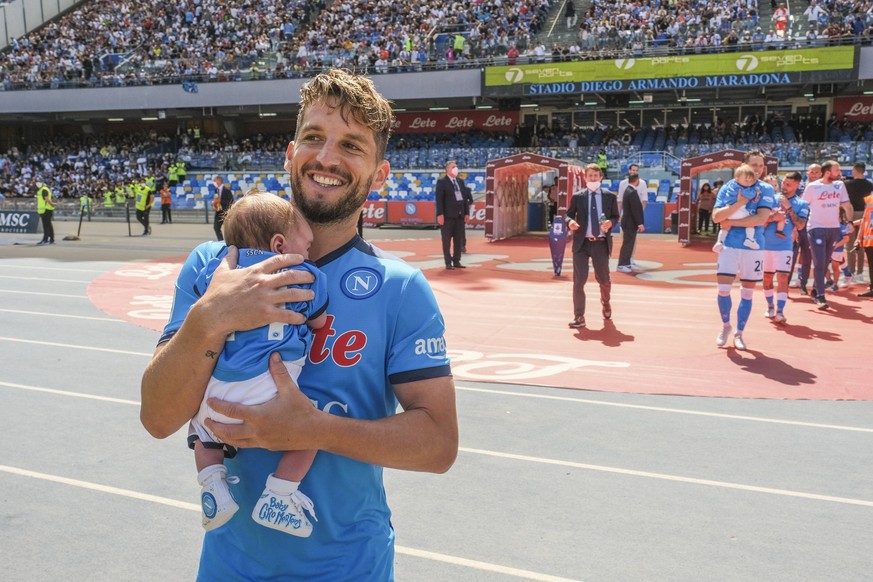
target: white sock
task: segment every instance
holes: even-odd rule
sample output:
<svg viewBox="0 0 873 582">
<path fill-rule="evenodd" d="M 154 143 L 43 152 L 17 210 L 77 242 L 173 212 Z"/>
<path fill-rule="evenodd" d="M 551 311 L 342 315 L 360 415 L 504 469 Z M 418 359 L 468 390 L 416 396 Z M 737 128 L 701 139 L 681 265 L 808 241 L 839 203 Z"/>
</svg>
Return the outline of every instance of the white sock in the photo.
<svg viewBox="0 0 873 582">
<path fill-rule="evenodd" d="M 266 481 L 266 488 L 278 495 L 289 495 L 297 490 L 300 484 L 300 482 L 291 481 L 278 478 L 271 474 Z"/>
</svg>

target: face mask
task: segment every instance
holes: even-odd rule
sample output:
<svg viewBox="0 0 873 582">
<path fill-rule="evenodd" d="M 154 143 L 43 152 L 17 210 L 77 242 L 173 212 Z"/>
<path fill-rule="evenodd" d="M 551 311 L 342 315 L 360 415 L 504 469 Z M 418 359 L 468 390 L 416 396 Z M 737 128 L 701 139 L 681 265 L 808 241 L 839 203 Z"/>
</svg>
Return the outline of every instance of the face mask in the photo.
<svg viewBox="0 0 873 582">
<path fill-rule="evenodd" d="M 601 182 L 586 182 L 586 187 L 589 191 L 593 192 L 599 189 L 601 185 Z"/>
<path fill-rule="evenodd" d="M 448 171 L 448 175 L 452 178 L 456 178 L 458 174 L 458 170 L 457 167 L 453 167 Z"/>
</svg>

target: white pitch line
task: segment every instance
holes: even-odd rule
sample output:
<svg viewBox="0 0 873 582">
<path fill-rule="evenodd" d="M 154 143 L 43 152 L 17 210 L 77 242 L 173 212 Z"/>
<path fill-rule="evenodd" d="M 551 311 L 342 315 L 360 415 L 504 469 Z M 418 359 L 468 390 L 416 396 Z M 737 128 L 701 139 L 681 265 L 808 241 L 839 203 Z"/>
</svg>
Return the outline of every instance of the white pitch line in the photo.
<svg viewBox="0 0 873 582">
<path fill-rule="evenodd" d="M 609 473 L 700 485 L 775 495 L 861 506 L 873 508 L 873 501 L 824 495 L 780 489 L 754 486 L 728 482 L 703 479 L 627 469 L 537 457 L 462 447 L 458 447 L 460 452 L 545 464 Z"/>
<path fill-rule="evenodd" d="M 54 293 L 27 291 L 0 289 L 0 293 L 23 294 L 30 296 L 46 296 L 56 298 L 66 298 L 89 299 L 87 295 L 78 295 Z"/>
<path fill-rule="evenodd" d="M 201 509 L 199 505 L 131 490 L 120 488 L 3 465 L 0 465 L 0 472 L 67 485 L 84 489 L 158 504 L 200 513 Z M 464 558 L 401 546 L 395 546 L 395 552 L 421 558 L 452 564 L 485 571 L 494 572 L 520 578 L 544 582 L 577 582 L 572 579 L 565 578 Z"/>
<path fill-rule="evenodd" d="M 143 493 L 131 490 L 108 486 L 59 476 L 32 471 L 4 465 L 0 465 L 0 471 L 15 475 L 44 480 L 110 494 L 146 501 L 177 508 L 201 512 L 200 506 L 195 504 Z"/>
<path fill-rule="evenodd" d="M 41 277 L 26 277 L 18 276 L 0 275 L 0 279 L 13 279 L 17 280 L 38 281 L 53 282 L 74 283 L 78 283 L 87 284 L 91 282 L 86 280 L 76 280 L 56 279 Z"/>
<path fill-rule="evenodd" d="M 106 270 L 87 269 L 78 269 L 55 267 L 13 264 L 7 264 L 0 265 L 0 268 L 17 269 L 32 269 L 69 272 L 82 273 L 97 273 L 102 274 L 106 272 Z"/>
<path fill-rule="evenodd" d="M 395 551 L 398 553 L 472 568 L 492 572 L 533 580 L 545 582 L 578 582 L 577 580 L 565 578 L 502 566 L 463 558 L 400 546 L 395 546 Z"/>
<path fill-rule="evenodd" d="M 465 447 L 459 447 L 459 451 L 475 454 L 522 461 L 562 466 L 625 475 L 716 487 L 753 492 L 862 506 L 873 507 L 873 501 L 862 500 L 771 488 L 746 485 L 742 484 L 642 471 L 552 459 Z M 65 396 L 80 397 L 139 406 L 139 402 L 57 390 L 0 382 L 0 386 L 4 386 Z"/>
<path fill-rule="evenodd" d="M 537 394 L 524 394 L 508 391 L 476 388 L 456 385 L 456 389 L 471 392 L 487 393 L 539 399 L 543 399 L 594 405 L 662 412 L 738 420 L 787 425 L 838 430 L 867 433 L 873 433 L 873 428 L 858 427 L 842 425 L 836 425 L 787 420 L 773 418 L 737 415 L 652 406 L 607 402 L 596 400 Z"/>
<path fill-rule="evenodd" d="M 49 316 L 55 318 L 63 318 L 82 319 L 96 321 L 102 321 L 118 323 L 128 323 L 123 320 L 112 318 L 89 316 L 81 316 L 61 313 L 41 312 L 6 309 L 0 309 L 0 312 L 3 312 L 28 315 Z"/>
<path fill-rule="evenodd" d="M 19 384 L 0 381 L 0 387 L 5 387 L 45 393 L 56 395 L 90 399 L 114 403 L 140 406 L 142 402 L 136 401 L 76 392 L 72 392 L 48 388 L 39 387 Z"/>
<path fill-rule="evenodd" d="M 5 341 L 40 345 L 47 346 L 61 347 L 71 349 L 75 349 L 104 352 L 129 355 L 152 357 L 153 353 L 138 352 L 105 348 L 83 346 L 53 342 L 39 341 L 5 337 L 0 337 L 0 341 Z"/>
</svg>

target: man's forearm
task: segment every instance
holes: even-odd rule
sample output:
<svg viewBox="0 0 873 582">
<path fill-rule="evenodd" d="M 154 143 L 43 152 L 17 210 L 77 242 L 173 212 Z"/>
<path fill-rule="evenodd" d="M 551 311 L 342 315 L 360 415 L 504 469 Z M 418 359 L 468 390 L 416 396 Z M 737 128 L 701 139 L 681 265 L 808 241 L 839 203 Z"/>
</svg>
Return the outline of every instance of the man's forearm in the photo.
<svg viewBox="0 0 873 582">
<path fill-rule="evenodd" d="M 282 450 L 318 449 L 367 463 L 391 468 L 441 473 L 449 469 L 457 455 L 458 431 L 454 384 L 449 376 L 393 386 L 402 409 L 400 413 L 377 419 L 359 419 L 336 415 L 313 407 L 308 399 L 293 385 L 284 368 L 277 365 L 277 358 L 272 358 L 270 367 L 279 392 L 276 398 L 261 405 L 248 407 L 219 401 L 211 402 L 218 413 L 243 420 L 242 424 L 229 425 L 207 422 L 221 439 L 233 445 Z"/>
<path fill-rule="evenodd" d="M 442 473 L 451 467 L 457 455 L 458 440 L 456 419 L 437 418 L 425 409 L 412 409 L 378 420 L 368 420 L 354 419 L 326 414 L 318 437 L 318 448 L 363 462 L 395 469 Z"/>
<path fill-rule="evenodd" d="M 224 344 L 224 337 L 211 337 L 199 328 L 190 316 L 170 341 L 158 346 L 143 375 L 141 387 L 141 422 L 149 433 L 156 438 L 166 438 L 176 431 L 195 415 L 203 398 L 205 389 Z"/>
<path fill-rule="evenodd" d="M 767 221 L 769 217 L 769 208 L 766 212 L 762 210 L 756 213 L 740 219 L 729 219 L 731 227 L 750 227 L 763 226 Z"/>
</svg>

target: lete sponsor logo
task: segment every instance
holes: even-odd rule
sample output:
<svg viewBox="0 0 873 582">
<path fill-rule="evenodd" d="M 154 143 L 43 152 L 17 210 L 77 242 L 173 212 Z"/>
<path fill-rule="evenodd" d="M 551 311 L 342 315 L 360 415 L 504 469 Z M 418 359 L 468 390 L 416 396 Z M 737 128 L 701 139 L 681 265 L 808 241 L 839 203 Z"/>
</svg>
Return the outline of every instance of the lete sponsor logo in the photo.
<svg viewBox="0 0 873 582">
<path fill-rule="evenodd" d="M 392 126 L 397 133 L 418 133 L 438 131 L 481 130 L 504 132 L 512 132 L 519 121 L 519 112 L 511 112 L 490 113 L 486 111 L 468 110 L 470 111 L 398 113 Z"/>
<path fill-rule="evenodd" d="M 838 118 L 845 118 L 854 121 L 873 121 L 873 97 L 861 96 L 856 96 L 852 97 L 838 97 L 834 99 L 834 112 Z"/>
</svg>

